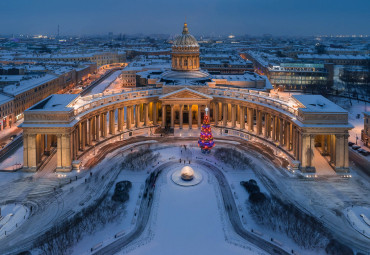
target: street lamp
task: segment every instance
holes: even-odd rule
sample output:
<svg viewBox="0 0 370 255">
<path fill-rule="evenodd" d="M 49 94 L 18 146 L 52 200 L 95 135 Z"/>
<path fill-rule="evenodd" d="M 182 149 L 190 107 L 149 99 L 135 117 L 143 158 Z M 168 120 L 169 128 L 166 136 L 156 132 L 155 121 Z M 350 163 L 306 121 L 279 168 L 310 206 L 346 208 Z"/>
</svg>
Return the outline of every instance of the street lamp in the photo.
<svg viewBox="0 0 370 255">
<path fill-rule="evenodd" d="M 357 144 L 358 137 L 356 133 L 356 135 L 356 146 Z"/>
</svg>

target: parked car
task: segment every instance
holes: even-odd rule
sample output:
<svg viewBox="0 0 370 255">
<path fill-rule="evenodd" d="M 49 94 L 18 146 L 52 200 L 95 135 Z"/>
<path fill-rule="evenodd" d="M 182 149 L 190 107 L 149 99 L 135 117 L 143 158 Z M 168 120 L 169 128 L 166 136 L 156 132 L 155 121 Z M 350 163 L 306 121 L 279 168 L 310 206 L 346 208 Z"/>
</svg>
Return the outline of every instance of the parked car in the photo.
<svg viewBox="0 0 370 255">
<path fill-rule="evenodd" d="M 362 155 L 367 156 L 369 156 L 370 154 L 370 152 L 368 151 L 366 151 L 362 153 Z"/>
<path fill-rule="evenodd" d="M 365 150 L 361 148 L 357 150 L 358 152 L 365 156 L 368 156 L 370 153 L 370 152 Z"/>
<path fill-rule="evenodd" d="M 355 144 L 352 142 L 348 142 L 348 146 L 351 146 Z"/>
<path fill-rule="evenodd" d="M 10 135 L 10 140 L 14 140 L 17 136 L 18 135 L 12 135 L 11 137 Z"/>
<path fill-rule="evenodd" d="M 361 148 L 361 146 L 357 145 L 352 145 L 352 149 L 357 150 Z"/>
</svg>

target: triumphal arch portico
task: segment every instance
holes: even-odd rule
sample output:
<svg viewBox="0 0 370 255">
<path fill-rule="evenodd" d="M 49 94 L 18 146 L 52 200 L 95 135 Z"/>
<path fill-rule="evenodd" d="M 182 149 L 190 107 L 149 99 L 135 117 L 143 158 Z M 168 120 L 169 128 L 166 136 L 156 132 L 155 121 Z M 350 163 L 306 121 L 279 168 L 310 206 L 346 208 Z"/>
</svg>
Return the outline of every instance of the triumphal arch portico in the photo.
<svg viewBox="0 0 370 255">
<path fill-rule="evenodd" d="M 211 75 L 199 69 L 199 46 L 194 37 L 190 35 L 186 23 L 182 34 L 174 41 L 172 56 L 172 69 L 159 74 L 153 84 L 140 88 L 119 90 L 82 97 L 78 95 L 62 94 L 52 95 L 25 111 L 22 127 L 24 131 L 24 170 L 36 171 L 48 155 L 57 155 L 57 171 L 71 171 L 73 162 L 78 162 L 84 152 L 103 141 L 126 132 L 131 132 L 141 129 L 200 129 L 202 117 L 206 107 L 210 109 L 209 113 L 212 126 L 217 129 L 233 131 L 257 138 L 274 146 L 280 147 L 299 167 L 302 172 L 315 172 L 315 150 L 338 172 L 347 172 L 349 164 L 348 159 L 348 132 L 352 127 L 348 122 L 348 113 L 334 103 L 320 95 L 296 95 L 289 97 L 280 96 L 260 87 L 260 83 L 253 87 L 257 82 L 246 83 L 241 87 L 224 86 L 213 79 Z M 152 79 L 152 75 L 143 73 L 141 78 Z"/>
</svg>

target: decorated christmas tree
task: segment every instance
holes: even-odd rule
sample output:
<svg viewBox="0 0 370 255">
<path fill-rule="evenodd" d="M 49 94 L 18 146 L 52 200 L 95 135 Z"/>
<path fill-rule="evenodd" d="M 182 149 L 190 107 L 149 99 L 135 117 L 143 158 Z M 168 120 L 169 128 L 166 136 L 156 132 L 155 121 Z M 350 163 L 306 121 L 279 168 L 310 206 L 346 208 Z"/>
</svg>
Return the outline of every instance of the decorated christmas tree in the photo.
<svg viewBox="0 0 370 255">
<path fill-rule="evenodd" d="M 213 137 L 211 130 L 210 123 L 208 115 L 208 108 L 206 108 L 206 110 L 203 121 L 203 126 L 202 124 L 200 136 L 198 141 L 198 145 L 201 149 L 202 153 L 209 154 L 214 146 L 214 142 Z"/>
</svg>

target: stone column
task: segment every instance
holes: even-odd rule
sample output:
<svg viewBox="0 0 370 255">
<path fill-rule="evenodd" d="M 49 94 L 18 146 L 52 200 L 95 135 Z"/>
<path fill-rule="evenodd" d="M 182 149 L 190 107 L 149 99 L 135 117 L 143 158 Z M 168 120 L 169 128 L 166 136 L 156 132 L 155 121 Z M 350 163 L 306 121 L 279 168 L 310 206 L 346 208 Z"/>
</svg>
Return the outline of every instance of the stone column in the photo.
<svg viewBox="0 0 370 255">
<path fill-rule="evenodd" d="M 118 108 L 118 116 L 117 116 L 118 118 L 117 122 L 118 121 L 117 125 L 118 123 L 118 132 L 121 132 L 123 129 L 122 125 L 123 125 L 122 117 L 122 113 L 123 109 L 122 108 Z"/>
<path fill-rule="evenodd" d="M 295 153 L 295 158 L 296 160 L 300 160 L 299 157 L 299 132 L 296 126 L 294 129 L 295 130 L 294 133 L 295 139 L 294 137 L 295 143 L 294 141 Z"/>
<path fill-rule="evenodd" d="M 180 129 L 184 128 L 183 127 L 183 111 L 184 105 L 180 104 Z"/>
<path fill-rule="evenodd" d="M 90 117 L 87 121 L 86 119 L 86 126 L 87 124 L 86 128 L 87 132 L 86 133 L 87 137 L 86 138 L 86 143 L 87 145 L 91 145 L 92 141 L 92 121 Z"/>
<path fill-rule="evenodd" d="M 314 136 L 312 135 L 303 134 L 302 136 L 301 155 L 301 165 L 302 171 L 311 171 L 313 170 L 312 163 L 313 158 L 314 154 L 313 155 L 314 143 Z"/>
<path fill-rule="evenodd" d="M 77 141 L 77 132 L 76 130 L 78 129 L 74 129 L 72 132 L 72 151 L 73 155 L 72 156 L 74 161 L 77 157 L 78 145 L 76 139 Z"/>
<path fill-rule="evenodd" d="M 252 108 L 247 108 L 247 112 L 248 124 L 248 131 L 253 132 L 254 130 L 254 109 Z"/>
<path fill-rule="evenodd" d="M 145 103 L 144 106 L 144 124 L 147 128 L 149 125 L 149 107 L 148 103 Z"/>
<path fill-rule="evenodd" d="M 273 116 L 272 119 L 272 133 L 271 137 L 274 142 L 276 139 L 276 116 Z"/>
<path fill-rule="evenodd" d="M 52 141 L 51 140 L 51 135 L 45 135 L 46 139 L 46 147 L 45 151 L 47 155 L 50 155 L 51 145 Z"/>
<path fill-rule="evenodd" d="M 280 123 L 279 128 L 279 141 L 281 147 L 284 143 L 283 130 L 284 125 L 283 123 L 283 119 L 279 118 L 279 125 Z"/>
<path fill-rule="evenodd" d="M 152 106 L 153 116 L 153 125 L 157 125 L 157 115 L 158 117 L 157 112 L 157 102 L 153 102 Z"/>
<path fill-rule="evenodd" d="M 29 167 L 28 160 L 28 152 L 29 154 L 28 149 L 29 149 L 28 146 L 28 134 L 23 134 L 23 168 L 27 168 Z"/>
<path fill-rule="evenodd" d="M 85 140 L 85 146 L 88 145 L 88 121 L 87 118 L 84 122 L 84 126 Z"/>
<path fill-rule="evenodd" d="M 131 129 L 132 120 L 131 122 L 132 116 L 132 109 L 131 111 L 132 106 L 127 106 L 126 110 L 127 112 L 126 127 L 126 129 L 129 129 L 127 130 Z"/>
<path fill-rule="evenodd" d="M 166 107 L 163 103 L 162 105 L 162 128 L 165 128 L 166 120 Z"/>
<path fill-rule="evenodd" d="M 189 129 L 192 129 L 192 117 L 193 119 L 192 112 L 192 105 L 189 105 L 189 112 L 188 116 L 189 120 L 188 119 L 189 125 Z"/>
<path fill-rule="evenodd" d="M 107 114 L 109 113 L 105 112 L 103 115 L 103 128 L 102 126 L 103 130 L 103 136 L 106 137 L 107 137 L 107 130 L 108 132 L 107 127 L 107 123 L 108 125 L 107 120 Z"/>
<path fill-rule="evenodd" d="M 78 146 L 78 150 L 82 150 L 82 144 L 81 146 L 82 142 L 81 144 L 82 138 L 82 123 L 80 122 L 76 125 L 78 125 L 77 128 L 77 136 Z"/>
<path fill-rule="evenodd" d="M 36 170 L 37 166 L 36 157 L 36 136 L 35 134 L 31 134 L 29 135 L 28 136 L 28 167 L 32 169 Z"/>
<path fill-rule="evenodd" d="M 283 122 L 284 130 L 284 143 L 285 147 L 289 150 L 289 136 L 290 126 L 288 121 L 284 120 Z"/>
<path fill-rule="evenodd" d="M 62 168 L 62 135 L 58 134 L 57 137 L 57 168 Z"/>
<path fill-rule="evenodd" d="M 335 137 L 335 160 L 334 162 L 335 166 L 335 170 L 338 172 L 347 172 L 348 170 L 348 134 L 336 134 Z"/>
<path fill-rule="evenodd" d="M 98 142 L 100 139 L 100 116 L 99 114 L 95 116 L 95 140 Z"/>
<path fill-rule="evenodd" d="M 269 125 L 269 119 L 270 117 L 268 113 L 265 113 L 264 116 L 265 120 L 264 127 L 265 125 L 264 134 L 265 138 L 268 138 L 269 134 L 268 130 L 269 131 L 268 123 Z"/>
<path fill-rule="evenodd" d="M 62 135 L 62 162 L 61 166 L 64 168 L 70 169 L 72 164 L 71 159 L 71 143 L 70 134 L 64 134 L 66 135 Z"/>
<path fill-rule="evenodd" d="M 335 161 L 336 154 L 335 152 L 336 136 L 335 134 L 331 134 L 333 135 L 328 135 L 328 145 L 329 153 L 331 161 L 331 163 L 333 163 L 334 165 Z"/>
<path fill-rule="evenodd" d="M 201 105 L 198 104 L 198 114 L 197 118 L 198 124 L 198 129 L 201 129 Z"/>
<path fill-rule="evenodd" d="M 91 119 L 92 121 L 92 127 L 91 131 L 92 135 L 91 134 L 92 138 L 92 141 L 96 141 L 96 119 L 94 115 Z"/>
<path fill-rule="evenodd" d="M 140 127 L 140 105 L 135 105 L 135 127 L 138 128 Z"/>
<path fill-rule="evenodd" d="M 109 113 L 109 134 L 115 135 L 115 113 L 114 115 L 115 110 L 110 110 Z"/>
<path fill-rule="evenodd" d="M 294 136 L 293 138 L 294 134 L 293 127 L 293 123 L 290 122 L 289 125 L 289 149 L 290 151 L 293 150 L 293 142 Z"/>
<path fill-rule="evenodd" d="M 171 109 L 171 128 L 174 128 L 174 116 L 175 118 L 174 113 L 174 105 L 172 104 L 170 105 Z"/>
<path fill-rule="evenodd" d="M 347 169 L 349 168 L 349 161 L 348 146 L 347 147 L 348 143 L 348 139 L 349 135 L 347 134 L 345 134 L 344 137 L 344 147 L 343 145 L 344 153 L 344 158 L 343 167 L 348 171 Z"/>
<path fill-rule="evenodd" d="M 220 103 L 216 102 L 214 104 L 215 108 L 214 106 L 214 120 L 215 126 L 218 126 L 219 116 L 219 104 Z"/>
<path fill-rule="evenodd" d="M 227 123 L 228 115 L 227 117 L 228 108 L 228 104 L 226 103 L 222 103 L 223 111 L 223 126 L 226 127 L 227 127 Z"/>
<path fill-rule="evenodd" d="M 231 124 L 234 129 L 236 126 L 236 105 L 231 105 Z"/>
<path fill-rule="evenodd" d="M 240 106 L 240 111 L 239 109 L 240 117 L 240 128 L 241 130 L 245 129 L 245 108 L 244 106 Z"/>
<path fill-rule="evenodd" d="M 81 149 L 84 150 L 85 150 L 86 142 L 86 130 L 87 124 L 86 126 L 86 121 L 84 121 L 81 123 L 82 127 L 81 131 L 82 131 L 81 136 L 82 140 L 81 138 Z"/>
<path fill-rule="evenodd" d="M 257 124 L 256 122 L 257 126 L 256 124 L 257 128 L 257 135 L 261 135 L 262 133 L 262 113 L 259 109 L 257 112 Z"/>
<path fill-rule="evenodd" d="M 77 158 L 79 148 L 78 137 L 78 129 L 76 128 L 73 133 L 73 137 L 74 151 L 73 159 L 76 160 Z"/>
<path fill-rule="evenodd" d="M 302 132 L 298 130 L 297 137 L 297 145 L 298 153 L 297 151 L 298 160 L 302 161 L 302 151 L 303 153 L 302 148 L 303 150 L 302 144 L 303 140 L 303 136 Z"/>
<path fill-rule="evenodd" d="M 240 106 L 238 105 L 236 105 L 236 123 L 240 125 Z"/>
</svg>

